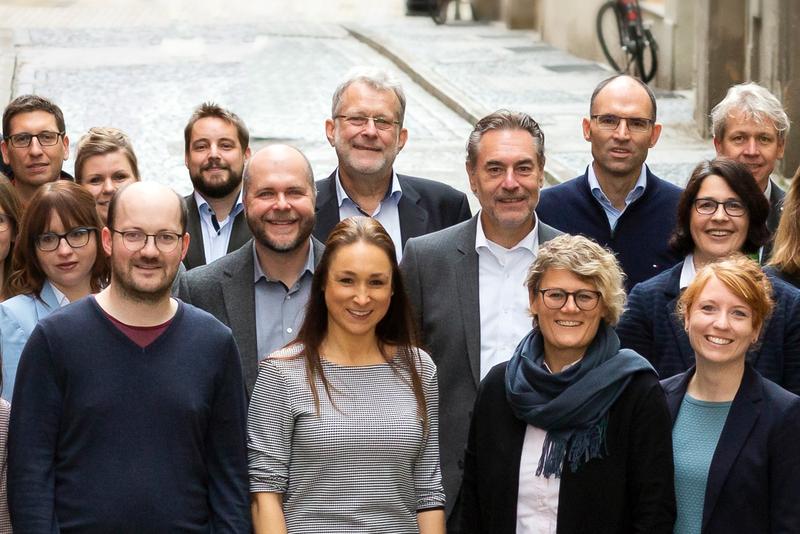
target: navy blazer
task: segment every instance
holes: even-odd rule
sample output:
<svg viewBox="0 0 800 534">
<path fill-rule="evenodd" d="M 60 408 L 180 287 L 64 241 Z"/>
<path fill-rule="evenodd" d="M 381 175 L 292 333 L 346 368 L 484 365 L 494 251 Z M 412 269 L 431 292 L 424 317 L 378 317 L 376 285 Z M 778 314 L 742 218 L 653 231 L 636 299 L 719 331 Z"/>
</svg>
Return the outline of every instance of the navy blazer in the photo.
<svg viewBox="0 0 800 534">
<path fill-rule="evenodd" d="M 397 174 L 402 194 L 398 206 L 402 247 L 409 238 L 425 235 L 451 226 L 471 218 L 471 212 L 466 195 L 450 186 L 432 180 Z M 317 181 L 316 220 L 313 235 L 324 244 L 332 230 L 340 220 L 335 181 L 336 170 L 327 178 Z"/>
<path fill-rule="evenodd" d="M 800 508 L 797 504 L 797 498 L 800 493 L 800 454 L 796 451 L 800 438 L 800 398 L 765 379 L 749 365 L 746 365 L 741 384 L 732 404 L 709 468 L 702 520 L 702 534 L 762 533 L 800 533 Z M 696 370 L 692 368 L 684 373 L 662 381 L 673 423 L 676 419 L 690 379 Z"/>
<path fill-rule="evenodd" d="M 662 378 L 667 378 L 687 370 L 694 364 L 695 357 L 681 319 L 677 316 L 676 307 L 680 293 L 679 287 L 682 262 L 670 269 L 634 287 L 629 296 L 628 306 L 616 329 L 623 347 L 632 349 L 648 359 Z M 775 305 L 772 315 L 762 329 L 758 347 L 749 352 L 747 359 L 761 375 L 794 393 L 800 393 L 800 291 L 783 281 L 768 270 L 765 271 L 773 286 Z"/>
<path fill-rule="evenodd" d="M 626 534 L 634 532 L 652 534 L 672 534 L 676 513 L 670 420 L 663 393 L 654 374 L 647 372 L 636 373 L 610 409 L 606 437 L 606 455 L 581 465 L 574 473 L 568 466 L 563 469 L 559 490 L 557 534 Z M 461 491 L 461 534 L 514 534 L 516 529 L 517 505 L 522 451 L 527 424 L 515 417 L 507 400 L 504 380 L 507 362 L 494 367 L 481 383 L 473 415 L 465 458 L 464 480 Z"/>
</svg>

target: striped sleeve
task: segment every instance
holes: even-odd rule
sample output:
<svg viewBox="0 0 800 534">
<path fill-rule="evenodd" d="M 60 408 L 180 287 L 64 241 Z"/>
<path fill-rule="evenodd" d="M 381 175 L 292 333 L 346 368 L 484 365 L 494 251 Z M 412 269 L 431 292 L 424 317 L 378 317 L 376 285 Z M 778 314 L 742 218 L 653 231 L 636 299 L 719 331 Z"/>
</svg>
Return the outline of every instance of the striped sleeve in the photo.
<svg viewBox="0 0 800 534">
<path fill-rule="evenodd" d="M 260 363 L 258 376 L 254 388 L 249 408 L 247 437 L 250 493 L 262 492 L 285 493 L 288 486 L 288 476 L 291 453 L 291 443 L 294 426 L 294 418 L 286 379 L 274 361 L 267 358 Z"/>
<path fill-rule="evenodd" d="M 416 511 L 421 511 L 438 508 L 443 508 L 445 504 L 445 496 L 442 485 L 440 466 L 438 428 L 438 384 L 437 373 L 435 365 L 427 354 L 420 351 L 422 366 L 422 376 L 428 422 L 428 431 L 425 436 L 421 453 L 414 470 L 414 480 L 416 499 Z"/>
</svg>

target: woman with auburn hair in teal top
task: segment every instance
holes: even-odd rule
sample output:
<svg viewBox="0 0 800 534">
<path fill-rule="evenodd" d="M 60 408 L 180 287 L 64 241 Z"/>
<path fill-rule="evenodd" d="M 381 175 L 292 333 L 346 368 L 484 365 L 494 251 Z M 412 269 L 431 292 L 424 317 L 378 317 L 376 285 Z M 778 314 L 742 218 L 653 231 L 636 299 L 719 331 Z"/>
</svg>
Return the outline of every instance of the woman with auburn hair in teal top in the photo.
<svg viewBox="0 0 800 534">
<path fill-rule="evenodd" d="M 755 262 L 739 255 L 703 267 L 680 298 L 678 309 L 696 357 L 696 366 L 662 382 L 673 421 L 673 443 L 677 508 L 676 534 L 727 534 L 733 532 L 800 533 L 800 511 L 795 503 L 800 491 L 800 458 L 795 450 L 800 434 L 800 398 L 761 376 L 746 359 L 749 349 L 758 341 L 760 330 L 771 313 L 773 305 L 771 282 Z"/>
</svg>

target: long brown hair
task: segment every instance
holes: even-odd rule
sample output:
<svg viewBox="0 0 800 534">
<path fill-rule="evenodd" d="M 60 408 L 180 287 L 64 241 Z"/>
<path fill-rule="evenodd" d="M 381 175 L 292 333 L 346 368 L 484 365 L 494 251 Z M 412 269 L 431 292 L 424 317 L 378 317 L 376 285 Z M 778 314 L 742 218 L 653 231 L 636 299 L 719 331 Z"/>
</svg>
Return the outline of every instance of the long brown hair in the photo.
<svg viewBox="0 0 800 534">
<path fill-rule="evenodd" d="M 794 277 L 800 275 L 800 218 L 800 171 L 798 167 L 784 200 L 779 226 L 775 235 L 772 255 L 769 264 Z"/>
<path fill-rule="evenodd" d="M 17 240 L 21 210 L 20 204 L 15 189 L 8 179 L 0 172 L 0 207 L 7 217 L 11 219 L 12 225 L 9 230 L 11 235 L 11 246 L 7 255 L 2 261 L 3 265 L 3 276 L 0 282 L 0 297 L 7 297 L 8 287 L 8 282 L 12 269 L 13 247 Z"/>
<path fill-rule="evenodd" d="M 330 386 L 325 376 L 319 351 L 321 345 L 328 333 L 328 311 L 325 299 L 325 288 L 333 256 L 344 247 L 360 241 L 380 248 L 389 258 L 392 268 L 392 295 L 387 313 L 375 326 L 379 351 L 396 372 L 399 366 L 406 368 L 410 376 L 412 390 L 416 399 L 418 413 L 427 429 L 427 408 L 418 366 L 420 360 L 417 345 L 418 338 L 412 317 L 410 306 L 398 266 L 393 242 L 381 224 L 370 217 L 350 217 L 339 222 L 332 231 L 326 243 L 325 251 L 315 270 L 312 282 L 311 293 L 306 309 L 305 318 L 295 341 L 303 345 L 301 356 L 305 356 L 307 377 L 318 414 L 320 409 L 319 396 L 314 380 L 319 375 L 329 399 L 333 402 L 330 391 Z M 393 357 L 386 351 L 389 346 L 397 347 L 397 353 Z"/>
<path fill-rule="evenodd" d="M 80 185 L 64 180 L 44 184 L 39 187 L 25 210 L 20 226 L 18 240 L 14 249 L 12 265 L 13 271 L 9 280 L 10 296 L 21 294 L 31 294 L 40 298 L 46 276 L 39 263 L 36 253 L 36 238 L 48 228 L 52 212 L 57 214 L 65 228 L 82 226 L 98 228 L 94 233 L 97 250 L 95 261 L 92 267 L 90 283 L 92 292 L 97 292 L 107 283 L 109 275 L 109 262 L 103 251 L 100 239 L 100 230 L 103 226 L 96 211 L 94 198 Z"/>
</svg>

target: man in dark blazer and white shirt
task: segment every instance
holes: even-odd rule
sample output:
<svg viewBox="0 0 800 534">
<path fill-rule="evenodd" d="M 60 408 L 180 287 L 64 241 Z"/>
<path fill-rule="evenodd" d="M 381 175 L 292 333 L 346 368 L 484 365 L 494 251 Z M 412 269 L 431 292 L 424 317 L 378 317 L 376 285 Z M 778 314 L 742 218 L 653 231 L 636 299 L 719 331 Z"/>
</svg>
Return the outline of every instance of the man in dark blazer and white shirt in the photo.
<svg viewBox="0 0 800 534">
<path fill-rule="evenodd" d="M 360 68 L 350 72 L 334 93 L 331 118 L 327 119 L 325 124 L 327 140 L 335 148 L 339 167 L 327 178 L 317 182 L 316 218 L 315 237 L 324 242 L 332 229 L 342 219 L 356 215 L 372 216 L 382 224 L 392 238 L 399 259 L 407 239 L 445 228 L 468 219 L 471 215 L 466 195 L 445 184 L 426 179 L 397 174 L 393 169 L 394 160 L 407 141 L 408 131 L 403 127 L 406 99 L 400 83 L 383 70 Z"/>
<path fill-rule="evenodd" d="M 241 187 L 243 172 L 246 160 L 250 156 L 249 133 L 244 123 L 236 114 L 208 101 L 199 106 L 193 113 L 184 130 L 185 152 L 185 163 L 194 187 L 193 193 L 185 197 L 188 208 L 187 230 L 191 236 L 190 247 L 183 261 L 187 270 L 209 263 L 242 246 L 251 236 L 243 211 Z"/>
<path fill-rule="evenodd" d="M 471 188 L 482 206 L 480 213 L 468 221 L 408 242 L 401 266 L 406 286 L 426 346 L 437 365 L 440 395 L 439 428 L 442 475 L 447 500 L 448 532 L 458 532 L 457 498 L 463 473 L 463 453 L 467 438 L 470 418 L 480 379 L 495 365 L 509 359 L 518 342 L 531 328 L 527 291 L 524 286 L 528 268 L 534 259 L 539 244 L 561 233 L 538 221 L 535 212 L 544 176 L 544 136 L 536 122 L 527 114 L 502 110 L 484 117 L 477 123 L 469 139 L 466 167 Z"/>
<path fill-rule="evenodd" d="M 783 158 L 786 140 L 790 127 L 789 118 L 779 100 L 765 88 L 755 83 L 751 82 L 732 86 L 728 91 L 724 99 L 711 110 L 713 141 L 718 156 L 728 157 L 746 165 L 750 170 L 771 205 L 766 225 L 772 234 L 776 231 L 780 218 L 785 192 L 770 178 L 778 161 Z"/>
<path fill-rule="evenodd" d="M 324 246 L 310 235 L 314 224 L 314 181 L 310 164 L 300 150 L 284 145 L 271 145 L 256 152 L 248 166 L 244 182 L 244 213 L 254 238 L 237 250 L 213 263 L 187 272 L 180 278 L 177 295 L 183 300 L 207 311 L 232 329 L 240 353 L 248 399 L 256 380 L 258 362 L 271 352 L 293 340 L 303 319 L 314 270 L 322 255 Z"/>
</svg>

